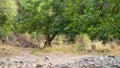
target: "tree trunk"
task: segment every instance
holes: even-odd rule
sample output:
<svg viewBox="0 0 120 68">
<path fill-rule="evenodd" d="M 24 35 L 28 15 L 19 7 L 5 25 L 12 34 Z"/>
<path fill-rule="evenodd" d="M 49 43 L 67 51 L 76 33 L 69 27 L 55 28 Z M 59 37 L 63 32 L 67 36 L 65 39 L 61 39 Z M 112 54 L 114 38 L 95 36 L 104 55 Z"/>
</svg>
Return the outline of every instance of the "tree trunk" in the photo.
<svg viewBox="0 0 120 68">
<path fill-rule="evenodd" d="M 48 47 L 52 47 L 51 42 L 50 40 L 46 40 L 44 44 L 44 48 Z"/>
<path fill-rule="evenodd" d="M 54 34 L 50 36 L 51 35 L 46 36 L 46 40 L 44 44 L 44 48 L 48 47 L 52 47 L 51 43 L 53 39 L 54 39 L 57 34 L 58 33 L 54 33 Z"/>
</svg>

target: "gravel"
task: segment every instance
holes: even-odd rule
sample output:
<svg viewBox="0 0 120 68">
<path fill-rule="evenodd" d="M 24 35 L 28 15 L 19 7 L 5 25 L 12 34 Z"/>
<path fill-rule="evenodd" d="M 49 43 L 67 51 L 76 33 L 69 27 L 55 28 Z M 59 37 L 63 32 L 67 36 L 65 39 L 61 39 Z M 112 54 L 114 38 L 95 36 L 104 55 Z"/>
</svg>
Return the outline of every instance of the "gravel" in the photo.
<svg viewBox="0 0 120 68">
<path fill-rule="evenodd" d="M 120 68 L 120 57 L 112 56 L 108 55 L 110 56 L 95 56 L 91 55 L 93 56 L 84 56 L 80 57 L 82 56 L 72 57 L 64 57 L 56 58 L 52 58 L 48 56 L 39 57 L 37 56 L 14 56 L 4 57 L 0 58 L 0 68 Z"/>
</svg>

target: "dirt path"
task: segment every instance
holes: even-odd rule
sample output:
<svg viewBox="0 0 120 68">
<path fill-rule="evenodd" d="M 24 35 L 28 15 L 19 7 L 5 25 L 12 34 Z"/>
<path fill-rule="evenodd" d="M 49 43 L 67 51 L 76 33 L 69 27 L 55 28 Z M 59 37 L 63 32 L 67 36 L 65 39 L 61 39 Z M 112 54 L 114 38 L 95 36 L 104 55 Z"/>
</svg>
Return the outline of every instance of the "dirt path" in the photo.
<svg viewBox="0 0 120 68">
<path fill-rule="evenodd" d="M 65 54 L 60 57 L 59 55 L 55 55 L 57 54 L 61 54 L 59 53 L 50 53 L 48 54 L 44 54 L 43 56 L 27 55 L 17 56 L 13 56 L 1 57 L 0 60 L 0 68 L 120 68 L 120 57 L 110 56 L 102 56 L 94 55 L 78 56 L 68 56 L 68 55 L 66 56 Z"/>
<path fill-rule="evenodd" d="M 37 54 L 33 54 L 34 50 L 30 48 L 23 48 L 3 46 L 4 47 L 0 47 L 0 68 L 120 68 L 120 57 L 112 56 L 111 55 L 109 56 L 92 55 L 79 55 L 69 54 L 57 52 L 47 53 Z"/>
</svg>

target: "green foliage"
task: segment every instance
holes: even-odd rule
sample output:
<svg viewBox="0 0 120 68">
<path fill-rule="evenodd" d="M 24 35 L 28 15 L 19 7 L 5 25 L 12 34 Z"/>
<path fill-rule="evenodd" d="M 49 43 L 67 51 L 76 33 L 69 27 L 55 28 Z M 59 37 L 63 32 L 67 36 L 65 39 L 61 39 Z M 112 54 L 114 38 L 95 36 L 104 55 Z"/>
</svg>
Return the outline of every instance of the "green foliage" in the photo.
<svg viewBox="0 0 120 68">
<path fill-rule="evenodd" d="M 6 36 L 7 35 L 5 30 L 1 29 L 0 32 L 0 39 L 4 39 Z"/>
<path fill-rule="evenodd" d="M 91 40 L 96 40 L 94 39 L 103 40 L 103 43 L 106 43 L 107 41 L 111 41 L 115 39 L 120 39 L 120 1 L 118 0 L 17 0 L 20 2 L 19 9 L 20 11 L 18 17 L 15 19 L 17 19 L 17 23 L 15 23 L 16 29 L 13 24 L 11 24 L 14 20 L 15 17 L 17 13 L 17 8 L 15 0 L 1 0 L 0 5 L 0 29 L 7 29 L 5 30 L 0 30 L 1 33 L 1 31 L 5 32 L 0 34 L 3 34 L 9 31 L 5 31 L 8 30 L 10 30 L 12 26 L 13 27 L 15 28 L 13 29 L 20 33 L 24 33 L 27 32 L 33 34 L 31 35 L 43 34 L 47 37 L 53 38 L 54 40 L 54 36 L 58 34 L 64 34 L 68 36 L 69 41 L 71 41 L 73 42 L 76 35 L 82 34 L 86 34 L 90 36 Z M 8 27 L 9 26 L 11 27 Z"/>
<path fill-rule="evenodd" d="M 17 6 L 15 0 L 0 0 L 0 36 L 1 38 L 6 36 L 7 32 L 10 31 L 13 26 L 12 25 L 15 17 L 17 13 Z"/>
<path fill-rule="evenodd" d="M 67 18 L 71 20 L 75 25 L 73 26 L 76 31 L 79 31 L 79 34 L 87 33 L 90 36 L 91 40 L 97 39 L 102 40 L 103 40 L 103 43 L 107 43 L 105 42 L 110 41 L 114 39 L 120 38 L 120 18 L 119 20 L 120 16 L 120 4 L 119 0 L 114 0 L 116 1 L 111 0 L 105 1 L 107 0 L 76 0 L 78 1 L 69 0 L 68 5 L 68 7 L 66 9 L 66 14 Z"/>
<path fill-rule="evenodd" d="M 86 49 L 85 50 L 85 45 L 83 44 L 77 44 L 76 47 L 78 52 L 81 51 L 85 51 Z"/>
<path fill-rule="evenodd" d="M 22 4 L 22 9 L 21 18 L 19 18 L 20 23 L 19 26 L 20 24 L 18 31 L 19 32 L 23 33 L 26 32 L 33 33 L 31 32 L 41 33 L 47 36 L 50 35 L 63 33 L 64 29 L 69 23 L 70 23 L 72 22 L 68 22 L 70 21 L 64 17 L 64 15 L 66 4 L 66 0 L 21 0 L 21 2 L 23 5 Z"/>
</svg>

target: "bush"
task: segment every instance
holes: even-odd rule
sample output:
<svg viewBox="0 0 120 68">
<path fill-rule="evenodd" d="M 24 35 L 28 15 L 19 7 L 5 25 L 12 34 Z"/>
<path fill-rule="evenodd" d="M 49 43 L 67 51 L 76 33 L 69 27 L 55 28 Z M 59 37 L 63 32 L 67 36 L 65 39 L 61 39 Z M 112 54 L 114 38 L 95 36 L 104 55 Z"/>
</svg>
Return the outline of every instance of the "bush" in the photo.
<svg viewBox="0 0 120 68">
<path fill-rule="evenodd" d="M 76 46 L 77 50 L 78 51 L 85 51 L 86 49 L 84 44 L 79 44 Z"/>
<path fill-rule="evenodd" d="M 4 31 L 6 30 L 0 30 L 0 37 L 1 41 L 2 39 L 6 39 L 5 38 L 7 34 L 8 33 Z"/>
</svg>

